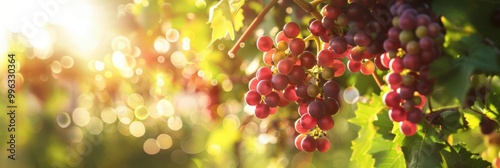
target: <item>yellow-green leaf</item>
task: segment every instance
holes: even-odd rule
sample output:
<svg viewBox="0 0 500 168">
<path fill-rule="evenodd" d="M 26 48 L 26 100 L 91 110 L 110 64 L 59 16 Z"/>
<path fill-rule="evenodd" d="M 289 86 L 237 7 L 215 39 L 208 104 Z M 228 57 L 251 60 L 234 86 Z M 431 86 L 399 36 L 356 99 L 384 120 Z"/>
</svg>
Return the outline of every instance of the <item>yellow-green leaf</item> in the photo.
<svg viewBox="0 0 500 168">
<path fill-rule="evenodd" d="M 245 1 L 246 0 L 222 0 L 210 8 L 209 18 L 208 23 L 210 23 L 210 27 L 212 28 L 212 35 L 211 40 L 209 45 L 211 45 L 214 41 L 226 37 L 229 33 L 229 36 L 233 41 L 235 37 L 234 32 L 240 30 L 243 25 L 243 21 L 244 17 L 242 7 Z"/>
</svg>

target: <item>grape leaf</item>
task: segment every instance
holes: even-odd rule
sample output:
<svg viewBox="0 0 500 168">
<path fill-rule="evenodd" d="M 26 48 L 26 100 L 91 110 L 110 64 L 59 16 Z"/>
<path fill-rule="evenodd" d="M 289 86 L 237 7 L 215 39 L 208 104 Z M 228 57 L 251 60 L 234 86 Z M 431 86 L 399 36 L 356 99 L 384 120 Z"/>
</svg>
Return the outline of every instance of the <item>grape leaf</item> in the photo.
<svg viewBox="0 0 500 168">
<path fill-rule="evenodd" d="M 456 133 L 459 129 L 463 128 L 463 124 L 461 122 L 461 113 L 457 110 L 447 110 L 442 112 L 441 111 L 440 115 L 443 119 L 443 121 L 441 129 L 444 132 L 445 136 L 445 137 L 453 133 Z"/>
<path fill-rule="evenodd" d="M 381 135 L 382 137 L 383 138 L 389 140 L 393 140 L 395 136 L 392 132 L 391 134 L 391 132 L 393 128 L 393 123 L 390 119 L 388 114 L 388 110 L 384 109 L 382 112 L 377 115 L 377 120 L 373 122 L 373 123 L 377 129 L 377 133 Z"/>
<path fill-rule="evenodd" d="M 500 5 L 500 1 L 488 0 L 484 0 L 480 1 L 476 0 L 456 0 L 451 3 L 447 0 L 434 0 L 431 5 L 434 12 L 438 15 L 442 15 L 458 26 L 466 28 L 472 25 L 476 29 L 478 33 L 493 40 L 497 45 L 500 45 L 500 34 L 497 32 L 498 28 L 493 25 L 491 21 L 492 14 L 494 9 Z"/>
<path fill-rule="evenodd" d="M 387 168 L 397 168 L 406 167 L 404 155 L 401 149 L 397 149 L 392 142 L 388 141 L 387 141 L 390 148 L 388 150 L 380 152 L 373 154 L 373 157 L 376 158 L 376 164 L 375 162 L 376 167 Z M 376 145 L 380 145 L 382 144 L 378 144 Z"/>
<path fill-rule="evenodd" d="M 419 134 L 415 134 L 415 135 L 404 138 L 403 143 L 402 149 L 405 156 L 406 163 L 408 167 L 422 167 L 426 168 L 431 167 L 441 167 L 442 160 L 439 152 L 444 148 L 443 144 L 433 142 L 430 138 L 425 137 L 429 135 L 420 136 Z"/>
<path fill-rule="evenodd" d="M 353 151 L 351 158 L 351 162 L 352 160 L 356 166 L 354 167 L 373 167 L 375 163 L 375 160 L 369 152 L 373 145 L 373 139 L 375 138 L 376 134 L 375 126 L 371 123 L 375 120 L 377 114 L 385 107 L 381 101 L 381 97 L 374 94 L 372 95 L 371 100 L 367 105 L 358 101 L 358 108 L 355 112 L 355 117 L 350 119 L 348 121 L 361 127 L 358 133 L 358 137 L 353 141 L 351 147 Z"/>
<path fill-rule="evenodd" d="M 232 41 L 235 37 L 234 32 L 239 30 L 243 25 L 243 20 L 244 18 L 243 11 L 241 8 L 245 2 L 245 0 L 222 0 L 210 8 L 208 23 L 210 23 L 210 27 L 212 28 L 212 35 L 211 40 L 209 45 L 211 45 L 214 41 L 225 37 L 229 34 Z"/>
<path fill-rule="evenodd" d="M 445 163 L 447 167 L 484 167 L 491 166 L 489 162 L 483 160 L 478 156 L 473 155 L 470 151 L 468 151 L 464 148 L 462 144 L 458 144 L 453 146 L 453 149 L 447 150 L 441 150 L 441 153 L 443 157 L 446 161 Z"/>
</svg>

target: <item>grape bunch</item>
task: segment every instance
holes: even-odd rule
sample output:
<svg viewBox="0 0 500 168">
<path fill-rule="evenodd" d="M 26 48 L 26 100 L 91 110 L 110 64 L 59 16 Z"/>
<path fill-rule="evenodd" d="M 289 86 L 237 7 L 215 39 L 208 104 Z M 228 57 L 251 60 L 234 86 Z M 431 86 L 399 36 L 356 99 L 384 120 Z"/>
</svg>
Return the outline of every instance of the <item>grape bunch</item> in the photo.
<svg viewBox="0 0 500 168">
<path fill-rule="evenodd" d="M 312 19 L 306 27 L 310 35 L 302 39 L 300 25 L 295 22 L 286 23 L 281 31 L 277 33 L 274 39 L 268 36 L 262 36 L 257 39 L 257 48 L 263 52 L 263 61 L 266 66 L 259 68 L 249 83 L 249 90 L 245 95 L 245 99 L 248 105 L 255 106 L 255 116 L 262 119 L 274 114 L 279 107 L 285 107 L 291 103 L 297 103 L 299 116 L 295 122 L 294 126 L 299 135 L 295 137 L 295 145 L 299 150 L 310 152 L 317 150 L 325 153 L 330 147 L 330 142 L 327 136 L 327 131 L 333 128 L 334 124 L 333 116 L 339 111 L 340 104 L 339 99 L 340 87 L 335 78 L 342 76 L 348 68 L 353 73 L 360 72 L 365 75 L 372 75 L 376 69 L 384 71 L 389 71 L 385 79 L 391 89 L 383 96 L 385 104 L 389 109 L 389 115 L 392 121 L 399 122 L 401 130 L 405 135 L 413 135 L 417 130 L 417 123 L 422 119 L 424 115 L 421 109 L 425 103 L 425 96 L 431 93 L 434 80 L 429 77 L 429 64 L 442 54 L 442 46 L 444 39 L 443 31 L 438 19 L 424 6 L 417 9 L 401 1 L 394 2 L 389 8 L 387 1 L 367 0 L 333 0 L 321 7 L 321 19 Z M 310 51 L 315 40 L 316 52 Z"/>
<path fill-rule="evenodd" d="M 348 4 L 347 1 L 335 0 L 323 7 L 321 11 L 323 18 L 320 20 L 314 20 L 309 24 L 309 28 L 312 34 L 320 37 L 324 42 L 329 44 L 329 48 L 336 54 L 344 55 L 348 58 L 347 65 L 348 69 L 352 72 L 360 72 L 365 75 L 371 75 L 375 70 L 375 66 L 382 70 L 389 70 L 380 64 L 380 60 L 376 57 L 384 52 L 383 43 L 387 37 L 386 32 L 389 27 L 388 23 L 391 21 L 392 17 L 386 5 L 375 0 L 354 1 Z"/>
<path fill-rule="evenodd" d="M 402 1 L 398 1 L 390 7 L 390 11 L 393 16 L 392 27 L 387 31 L 388 38 L 384 41 L 383 46 L 386 52 L 379 56 L 383 66 L 389 68 L 390 72 L 384 78 L 390 87 L 390 91 L 386 92 L 383 97 L 385 105 L 390 108 L 389 115 L 392 121 L 399 122 L 401 131 L 408 136 L 415 134 L 417 129 L 416 124 L 425 116 L 421 109 L 425 102 L 425 96 L 432 93 L 434 81 L 429 75 L 430 65 L 433 61 L 442 55 L 442 48 L 444 41 L 443 29 L 439 22 L 438 18 L 434 17 L 429 9 L 421 8 L 417 9 Z"/>
<path fill-rule="evenodd" d="M 245 99 L 248 105 L 255 106 L 255 116 L 258 118 L 265 118 L 275 113 L 277 108 L 287 106 L 290 102 L 294 102 L 299 105 L 298 112 L 301 117 L 295 121 L 295 129 L 300 135 L 296 137 L 297 148 L 304 151 L 311 152 L 317 149 L 318 151 L 325 152 L 330 148 L 330 142 L 325 132 L 334 127 L 334 122 L 332 115 L 336 114 L 339 110 L 338 96 L 340 91 L 340 86 L 332 79 L 344 74 L 346 68 L 344 64 L 340 59 L 342 56 L 333 54 L 333 51 L 328 49 L 322 50 L 316 54 L 310 51 L 306 50 L 306 41 L 298 37 L 300 33 L 300 26 L 294 22 L 290 22 L 285 24 L 282 31 L 278 32 L 274 40 L 268 36 L 262 36 L 257 39 L 257 48 L 264 53 L 263 58 L 265 66 L 258 69 L 255 77 L 250 80 L 249 85 L 249 91 L 245 94 Z"/>
</svg>

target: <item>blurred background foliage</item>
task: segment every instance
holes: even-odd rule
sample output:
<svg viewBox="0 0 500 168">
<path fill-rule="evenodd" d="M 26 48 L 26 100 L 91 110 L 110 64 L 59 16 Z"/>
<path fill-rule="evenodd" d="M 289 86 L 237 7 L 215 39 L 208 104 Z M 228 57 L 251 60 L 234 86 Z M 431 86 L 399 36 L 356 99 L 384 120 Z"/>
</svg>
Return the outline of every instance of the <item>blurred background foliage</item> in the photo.
<svg viewBox="0 0 500 168">
<path fill-rule="evenodd" d="M 341 112 L 334 116 L 336 126 L 328 133 L 333 147 L 326 153 L 307 153 L 298 151 L 293 144 L 295 134 L 293 123 L 298 116 L 296 105 L 280 108 L 276 114 L 265 120 L 253 118 L 253 109 L 242 101 L 249 81 L 262 62 L 262 54 L 255 47 L 256 38 L 262 35 L 275 35 L 286 21 L 294 21 L 305 24 L 312 18 L 290 1 L 280 2 L 258 27 L 234 57 L 230 58 L 226 52 L 235 44 L 228 38 L 216 41 L 210 46 L 211 29 L 207 23 L 209 7 L 219 2 L 215 0 L 132 0 L 99 1 L 95 0 L 49 1 L 21 0 L 21 1 L 1 1 L 0 11 L 4 12 L 1 17 L 0 38 L 1 67 L 7 67 L 7 54 L 16 54 L 17 66 L 16 100 L 18 107 L 16 115 L 16 161 L 7 160 L 6 130 L 0 131 L 0 150 L 0 167 L 345 167 L 349 165 L 351 140 L 355 138 L 359 127 L 346 121 L 352 117 L 357 104 L 343 103 Z M 344 99 L 349 100 L 358 99 L 358 95 L 369 95 L 378 89 L 371 78 L 360 78 L 348 72 L 339 80 L 345 90 Z M 268 0 L 247 1 L 243 7 L 244 25 L 235 35 L 239 37 Z M 36 34 L 28 37 L 23 32 L 24 25 L 44 21 L 40 26 L 35 25 Z M 0 95 L 6 95 L 7 71 L 1 70 L 0 75 L 1 84 Z M 42 8 L 43 2 L 56 4 L 53 15 Z M 9 123 L 3 113 L 0 125 L 4 128 Z M 0 96 L 0 102 L 7 102 L 6 96 Z M 47 19 L 35 17 L 45 15 Z"/>
</svg>

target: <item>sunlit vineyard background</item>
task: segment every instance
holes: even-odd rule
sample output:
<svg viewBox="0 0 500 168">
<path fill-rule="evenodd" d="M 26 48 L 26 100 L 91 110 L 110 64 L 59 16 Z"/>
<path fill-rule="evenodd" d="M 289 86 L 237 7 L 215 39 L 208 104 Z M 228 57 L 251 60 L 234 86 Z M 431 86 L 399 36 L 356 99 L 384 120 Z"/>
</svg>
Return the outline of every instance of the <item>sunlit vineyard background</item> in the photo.
<svg viewBox="0 0 500 168">
<path fill-rule="evenodd" d="M 295 131 L 292 125 L 296 118 L 285 118 L 292 114 L 298 118 L 297 105 L 279 109 L 277 113 L 264 121 L 252 117 L 253 109 L 244 103 L 243 96 L 248 89 L 247 84 L 259 66 L 263 66 L 262 55 L 255 46 L 256 38 L 262 35 L 275 35 L 285 22 L 294 21 L 305 25 L 312 17 L 290 1 L 282 2 L 271 11 L 246 42 L 239 44 L 242 48 L 232 59 L 227 53 L 234 43 L 229 38 L 216 41 L 210 46 L 211 29 L 207 23 L 210 7 L 219 1 L 212 0 L 132 0 L 99 1 L 95 0 L 54 1 L 59 7 L 54 15 L 43 10 L 38 3 L 46 1 L 28 0 L 14 1 L 0 1 L 0 41 L 1 67 L 6 67 L 8 53 L 15 53 L 18 64 L 16 99 L 18 106 L 16 132 L 16 161 L 8 161 L 5 140 L 8 136 L 3 127 L 9 124 L 4 113 L 0 114 L 0 167 L 260 167 L 348 167 L 351 154 L 350 143 L 357 135 L 358 127 L 347 122 L 356 108 L 355 102 L 365 100 L 360 96 L 380 91 L 372 79 L 361 74 L 344 75 L 341 79 L 343 99 L 341 111 L 334 116 L 336 126 L 328 132 L 332 147 L 327 153 L 307 153 L 298 151 L 293 144 Z M 247 1 L 243 8 L 245 17 L 243 31 L 262 9 L 267 0 Z M 47 15 L 47 22 L 40 27 L 35 25 L 36 34 L 28 39 L 22 32 L 24 24 L 39 15 Z M 6 71 L 1 70 L 0 102 L 6 102 Z M 243 30 L 238 30 L 236 36 L 240 36 Z"/>
</svg>

